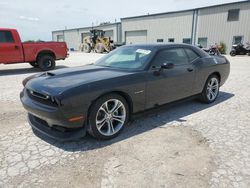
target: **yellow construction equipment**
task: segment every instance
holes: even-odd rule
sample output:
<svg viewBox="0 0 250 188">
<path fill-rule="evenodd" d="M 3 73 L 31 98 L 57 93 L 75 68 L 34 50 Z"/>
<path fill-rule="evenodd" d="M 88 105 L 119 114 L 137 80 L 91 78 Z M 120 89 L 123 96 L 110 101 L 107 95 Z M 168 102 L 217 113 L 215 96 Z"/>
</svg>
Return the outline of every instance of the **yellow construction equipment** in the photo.
<svg viewBox="0 0 250 188">
<path fill-rule="evenodd" d="M 101 30 L 93 29 L 94 30 L 90 30 L 90 36 L 88 36 L 84 37 L 83 42 L 80 47 L 80 50 L 86 53 L 91 53 L 89 52 L 93 51 L 97 53 L 109 52 L 113 50 L 114 48 L 114 44 L 113 40 L 110 39 L 110 37 L 105 37 L 105 31 Z"/>
</svg>

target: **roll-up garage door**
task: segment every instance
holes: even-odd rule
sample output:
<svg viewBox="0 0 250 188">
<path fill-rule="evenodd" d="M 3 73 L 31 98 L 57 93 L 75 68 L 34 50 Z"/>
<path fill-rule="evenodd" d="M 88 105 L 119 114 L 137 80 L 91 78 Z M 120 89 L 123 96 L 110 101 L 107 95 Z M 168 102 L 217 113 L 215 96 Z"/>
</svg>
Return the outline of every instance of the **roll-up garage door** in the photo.
<svg viewBox="0 0 250 188">
<path fill-rule="evenodd" d="M 126 34 L 126 44 L 138 44 L 147 43 L 147 30 L 141 30 L 137 31 L 126 31 L 125 36 Z"/>
</svg>

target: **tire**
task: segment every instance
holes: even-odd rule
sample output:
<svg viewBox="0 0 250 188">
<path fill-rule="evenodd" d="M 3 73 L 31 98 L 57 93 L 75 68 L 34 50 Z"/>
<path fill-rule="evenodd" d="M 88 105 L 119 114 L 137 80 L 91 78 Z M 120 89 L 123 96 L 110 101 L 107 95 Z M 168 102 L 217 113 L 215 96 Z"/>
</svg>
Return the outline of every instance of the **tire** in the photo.
<svg viewBox="0 0 250 188">
<path fill-rule="evenodd" d="M 95 46 L 95 52 L 98 53 L 103 53 L 105 49 L 104 44 L 100 43 L 97 43 Z"/>
<path fill-rule="evenodd" d="M 41 56 L 38 60 L 38 64 L 39 68 L 43 71 L 47 71 L 52 70 L 55 68 L 55 58 L 50 55 L 45 55 Z"/>
<path fill-rule="evenodd" d="M 214 102 L 217 98 L 219 94 L 219 89 L 220 85 L 218 76 L 214 74 L 210 76 L 209 77 L 206 82 L 202 92 L 200 96 L 200 100 L 201 102 L 209 104 Z"/>
<path fill-rule="evenodd" d="M 231 51 L 230 54 L 232 56 L 236 56 L 236 52 L 235 51 Z"/>
<path fill-rule="evenodd" d="M 93 105 L 91 106 L 89 115 L 88 128 L 88 133 L 94 137 L 98 139 L 104 140 L 108 140 L 113 138 L 119 135 L 128 122 L 130 114 L 127 102 L 122 96 L 115 94 L 110 94 L 102 97 L 95 101 Z M 115 109 L 112 112 L 112 110 L 115 106 L 116 105 L 117 105 Z"/>
<path fill-rule="evenodd" d="M 38 68 L 39 66 L 37 62 L 29 62 L 29 64 L 35 68 Z"/>
<path fill-rule="evenodd" d="M 91 47 L 88 43 L 84 43 L 83 46 L 82 51 L 86 53 L 90 53 L 91 51 Z"/>
</svg>

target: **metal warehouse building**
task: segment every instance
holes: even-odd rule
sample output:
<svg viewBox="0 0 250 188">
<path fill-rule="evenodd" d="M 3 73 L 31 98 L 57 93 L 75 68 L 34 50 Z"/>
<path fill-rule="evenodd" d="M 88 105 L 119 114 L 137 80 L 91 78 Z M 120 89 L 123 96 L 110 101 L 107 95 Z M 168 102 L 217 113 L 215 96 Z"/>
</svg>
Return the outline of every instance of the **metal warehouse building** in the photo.
<svg viewBox="0 0 250 188">
<path fill-rule="evenodd" d="M 105 24 L 105 25 L 89 27 L 80 28 L 64 30 L 53 31 L 52 34 L 52 40 L 55 41 L 65 41 L 67 44 L 69 49 L 73 48 L 75 50 L 79 50 L 79 49 L 84 37 L 89 35 L 90 30 L 95 29 L 103 30 L 105 31 L 105 35 L 106 37 L 110 37 L 115 42 L 121 42 L 121 23 L 119 22 L 120 23 Z"/>
<path fill-rule="evenodd" d="M 123 35 L 123 39 L 127 44 L 172 42 L 181 43 L 200 44 L 204 47 L 217 43 L 224 42 L 227 46 L 227 53 L 231 48 L 232 44 L 241 42 L 242 43 L 250 42 L 250 1 L 244 1 L 242 2 L 238 2 L 194 9 L 182 11 L 157 14 L 133 17 L 123 18 L 121 19 Z"/>
<path fill-rule="evenodd" d="M 199 8 L 188 10 L 147 15 L 133 17 L 121 18 L 121 23 L 118 23 L 95 27 L 106 31 L 107 35 L 114 39 L 115 42 L 124 42 L 127 44 L 154 43 L 159 43 L 174 42 L 179 43 L 200 44 L 204 47 L 208 47 L 213 44 L 223 42 L 226 44 L 228 53 L 231 49 L 232 44 L 237 43 L 243 43 L 250 42 L 250 1 L 241 1 L 238 2 L 206 7 Z M 69 47 L 72 48 L 79 49 L 80 44 L 83 37 L 92 27 L 87 28 L 83 28 L 53 32 L 53 40 L 58 41 L 66 41 Z"/>
</svg>

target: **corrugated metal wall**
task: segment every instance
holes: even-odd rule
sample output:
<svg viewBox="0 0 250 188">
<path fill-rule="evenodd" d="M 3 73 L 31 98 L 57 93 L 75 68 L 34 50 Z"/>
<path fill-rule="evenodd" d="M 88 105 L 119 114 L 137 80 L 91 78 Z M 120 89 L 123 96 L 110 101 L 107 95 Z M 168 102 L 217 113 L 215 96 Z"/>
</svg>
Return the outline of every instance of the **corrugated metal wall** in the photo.
<svg viewBox="0 0 250 188">
<path fill-rule="evenodd" d="M 159 39 L 163 39 L 165 41 L 163 42 L 168 42 L 169 37 L 170 38 L 174 38 L 176 42 L 181 43 L 183 40 L 183 38 L 191 38 L 192 24 L 193 13 L 194 12 L 190 11 L 187 12 L 183 12 L 179 13 L 169 14 L 154 16 L 149 16 L 140 18 L 126 19 L 122 20 L 123 40 L 124 42 L 126 38 L 124 33 L 131 31 L 137 31 L 146 30 L 147 32 L 147 43 L 156 43 L 158 38 Z"/>
<path fill-rule="evenodd" d="M 243 36 L 243 43 L 250 42 L 250 2 L 242 3 L 238 4 L 221 6 L 217 7 L 203 9 L 199 9 L 197 39 L 200 37 L 208 37 L 208 45 L 212 45 L 212 44 L 221 42 L 225 42 L 227 46 L 227 52 L 231 51 L 231 47 L 233 42 L 233 36 Z M 227 21 L 228 15 L 228 9 L 240 9 L 239 21 Z"/>
<path fill-rule="evenodd" d="M 221 5 L 208 8 L 204 8 L 183 12 L 179 12 L 145 16 L 130 18 L 126 18 L 122 19 L 122 27 L 123 33 L 122 40 L 126 43 L 126 32 L 131 31 L 136 31 L 147 30 L 147 39 L 146 43 L 155 43 L 159 39 L 164 39 L 164 43 L 168 41 L 169 38 L 174 38 L 176 43 L 182 43 L 184 38 L 193 38 L 193 43 L 197 45 L 199 41 L 205 44 L 207 38 L 207 44 L 208 48 L 211 44 L 223 42 L 227 44 L 227 54 L 231 49 L 232 44 L 234 36 L 243 36 L 243 43 L 250 42 L 250 1 L 246 2 L 242 2 L 219 6 Z M 227 21 L 228 15 L 228 9 L 240 9 L 239 21 Z M 198 12 L 197 19 L 193 19 L 195 14 Z M 134 41 L 128 41 L 132 43 Z"/>
<path fill-rule="evenodd" d="M 234 36 L 243 36 L 243 43 L 250 42 L 250 2 L 243 2 L 207 8 L 202 8 L 193 10 L 162 14 L 152 15 L 130 18 L 123 18 L 120 25 L 119 23 L 105 26 L 99 26 L 96 28 L 108 31 L 113 31 L 113 40 L 116 42 L 126 42 L 126 33 L 129 34 L 143 31 L 147 33 L 147 37 L 141 36 L 140 40 L 131 41 L 131 36 L 128 42 L 131 43 L 150 43 L 163 42 L 165 43 L 172 39 L 177 43 L 182 43 L 184 39 L 193 39 L 192 42 L 198 44 L 199 40 L 203 44 L 211 45 L 215 43 L 225 42 L 227 46 L 227 53 L 231 50 Z M 65 40 L 68 44 L 68 47 L 78 50 L 81 42 L 82 33 L 88 33 L 91 27 L 83 28 L 71 30 L 60 31 L 52 32 L 53 40 L 57 41 L 57 35 L 64 35 Z M 227 21 L 228 15 L 228 9 L 240 9 L 239 21 L 233 21 L 229 22 Z"/>
</svg>

